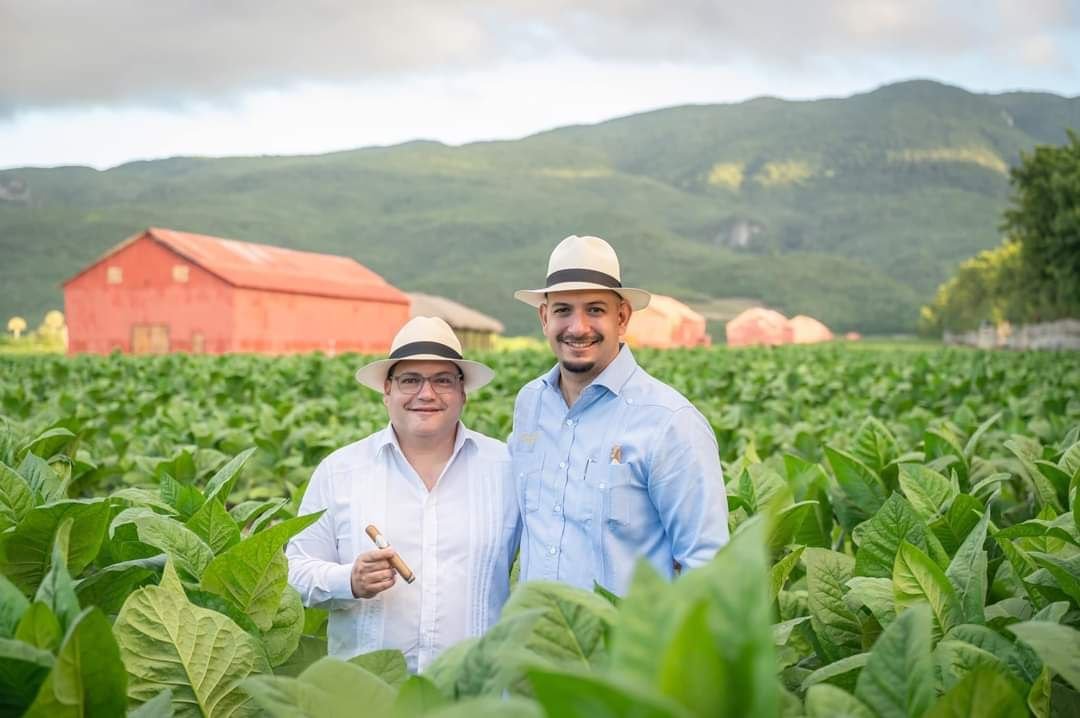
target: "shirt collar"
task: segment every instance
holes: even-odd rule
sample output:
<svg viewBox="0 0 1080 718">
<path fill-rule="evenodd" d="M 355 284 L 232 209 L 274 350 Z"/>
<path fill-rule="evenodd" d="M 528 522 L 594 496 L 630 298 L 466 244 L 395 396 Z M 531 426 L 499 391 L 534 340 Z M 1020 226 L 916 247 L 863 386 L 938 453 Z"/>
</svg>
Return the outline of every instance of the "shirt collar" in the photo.
<svg viewBox="0 0 1080 718">
<path fill-rule="evenodd" d="M 628 344 L 623 343 L 619 352 L 609 365 L 591 382 L 590 386 L 595 385 L 604 387 L 617 396 L 636 370 L 638 366 Z M 557 364 L 542 377 L 543 382 L 550 387 L 558 391 L 560 378 L 560 366 Z"/>
</svg>

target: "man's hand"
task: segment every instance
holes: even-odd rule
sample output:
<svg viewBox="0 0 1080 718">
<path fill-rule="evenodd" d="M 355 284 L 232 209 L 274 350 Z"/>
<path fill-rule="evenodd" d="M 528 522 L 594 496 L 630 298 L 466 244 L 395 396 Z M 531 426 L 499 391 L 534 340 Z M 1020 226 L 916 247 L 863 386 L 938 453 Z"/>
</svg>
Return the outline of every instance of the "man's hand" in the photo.
<svg viewBox="0 0 1080 718">
<path fill-rule="evenodd" d="M 357 598 L 371 598 L 393 586 L 396 579 L 396 574 L 389 561 L 396 553 L 393 548 L 373 550 L 359 555 L 353 565 L 351 576 L 352 593 Z"/>
</svg>

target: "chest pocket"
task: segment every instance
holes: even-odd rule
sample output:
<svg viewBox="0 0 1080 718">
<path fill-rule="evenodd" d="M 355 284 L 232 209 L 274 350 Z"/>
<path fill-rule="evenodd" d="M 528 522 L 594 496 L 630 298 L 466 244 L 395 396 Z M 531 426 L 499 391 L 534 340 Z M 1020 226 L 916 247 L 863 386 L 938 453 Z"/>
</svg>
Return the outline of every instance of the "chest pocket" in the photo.
<svg viewBox="0 0 1080 718">
<path fill-rule="evenodd" d="M 650 501 L 645 486 L 639 483 L 630 464 L 614 464 L 597 462 L 590 464 L 586 481 L 596 492 L 601 517 L 611 529 L 626 528 L 641 524 L 647 517 L 641 513 L 648 510 L 644 505 Z"/>
<path fill-rule="evenodd" d="M 532 453 L 525 453 L 514 457 L 513 466 L 516 490 L 519 504 L 522 514 L 534 512 L 539 508 L 542 479 L 543 457 Z"/>
</svg>

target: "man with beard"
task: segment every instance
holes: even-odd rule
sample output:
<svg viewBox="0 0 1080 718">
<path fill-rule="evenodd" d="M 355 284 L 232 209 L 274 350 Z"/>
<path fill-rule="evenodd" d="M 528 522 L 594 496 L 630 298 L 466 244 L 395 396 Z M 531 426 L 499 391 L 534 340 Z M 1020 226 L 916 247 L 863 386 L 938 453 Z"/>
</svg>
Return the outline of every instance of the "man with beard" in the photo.
<svg viewBox="0 0 1080 718">
<path fill-rule="evenodd" d="M 517 396 L 510 446 L 519 504 L 524 522 L 520 555 L 522 580 L 538 579 L 557 580 L 590 590 L 595 582 L 617 593 L 626 592 L 637 560 L 644 556 L 662 575 L 671 577 L 678 566 L 689 569 L 708 562 L 728 539 L 727 505 L 715 435 L 702 414 L 678 392 L 649 375 L 637 364 L 630 349 L 622 343 L 632 311 L 646 308 L 651 297 L 645 290 L 622 287 L 618 259 L 612 247 L 601 238 L 569 236 L 551 254 L 544 288 L 517 291 L 514 297 L 537 308 L 541 325 L 558 362 L 548 373 L 526 385 Z"/>
<path fill-rule="evenodd" d="M 510 463 L 505 444 L 466 428 L 459 419 L 468 393 L 490 382 L 494 373 L 483 364 L 463 359 L 458 339 L 441 318 L 415 317 L 394 338 L 389 357 L 363 366 L 355 379 L 381 395 L 389 416 L 389 426 L 330 454 L 314 471 L 298 513 L 324 512 L 318 521 L 292 539 L 288 546 L 289 581 L 300 593 L 305 606 L 329 608 L 328 653 L 342 659 L 383 648 L 401 649 L 411 672 L 422 671 L 441 651 L 467 637 L 481 635 L 496 622 L 509 593 L 509 575 L 520 532 L 520 517 L 509 473 Z"/>
</svg>

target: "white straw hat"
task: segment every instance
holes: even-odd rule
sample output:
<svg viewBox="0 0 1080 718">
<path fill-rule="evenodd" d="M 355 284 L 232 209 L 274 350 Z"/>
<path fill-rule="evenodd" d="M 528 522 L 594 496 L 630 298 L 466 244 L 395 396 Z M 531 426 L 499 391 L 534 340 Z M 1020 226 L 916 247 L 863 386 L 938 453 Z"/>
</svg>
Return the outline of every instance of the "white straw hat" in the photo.
<svg viewBox="0 0 1080 718">
<path fill-rule="evenodd" d="M 425 360 L 450 361 L 457 365 L 464 375 L 464 386 L 466 393 L 484 386 L 494 377 L 494 371 L 482 363 L 463 359 L 460 342 L 448 324 L 440 318 L 428 317 L 414 317 L 401 328 L 394 338 L 388 358 L 370 363 L 360 368 L 354 376 L 358 382 L 383 394 L 386 377 L 391 367 L 399 361 L 410 360 Z"/>
<path fill-rule="evenodd" d="M 642 289 L 623 287 L 621 281 L 619 261 L 614 249 L 603 238 L 571 235 L 562 240 L 552 252 L 549 259 L 546 286 L 540 289 L 520 290 L 514 293 L 515 298 L 536 308 L 546 302 L 546 294 L 554 292 L 601 289 L 614 291 L 630 303 L 633 310 L 641 310 L 648 306 L 651 298 L 650 294 Z"/>
</svg>

